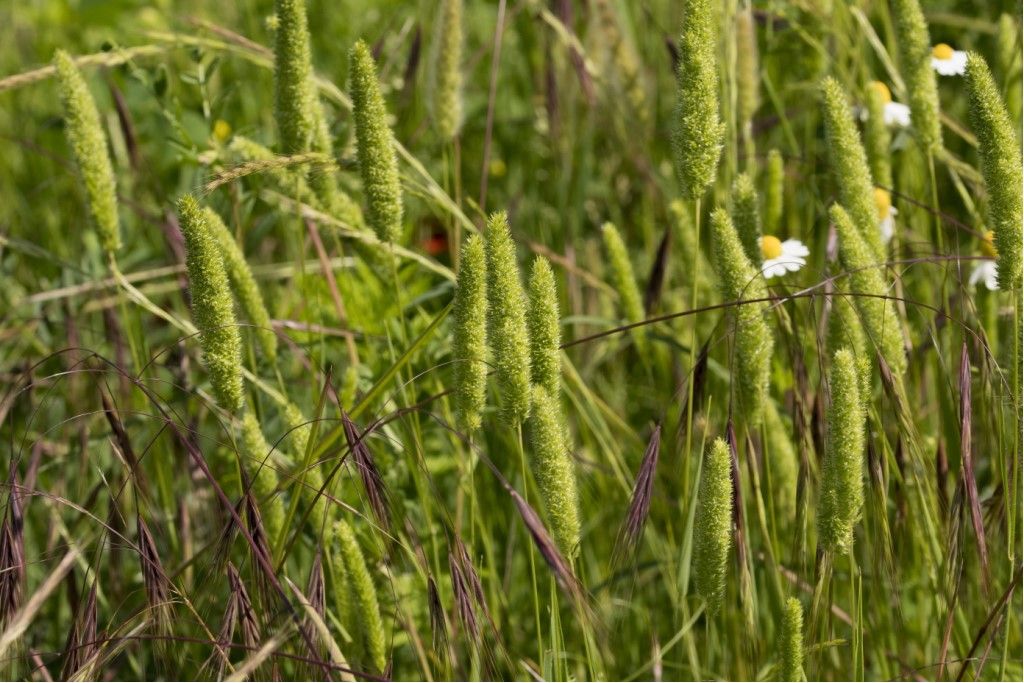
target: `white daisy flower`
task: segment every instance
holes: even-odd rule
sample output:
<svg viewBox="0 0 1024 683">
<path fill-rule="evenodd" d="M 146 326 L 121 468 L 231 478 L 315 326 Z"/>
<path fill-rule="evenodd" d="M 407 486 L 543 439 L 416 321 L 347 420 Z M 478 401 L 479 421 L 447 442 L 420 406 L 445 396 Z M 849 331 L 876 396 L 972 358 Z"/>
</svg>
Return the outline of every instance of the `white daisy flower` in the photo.
<svg viewBox="0 0 1024 683">
<path fill-rule="evenodd" d="M 969 278 L 969 286 L 975 286 L 979 282 L 983 282 L 988 290 L 993 291 L 998 290 L 997 266 L 995 259 L 997 254 L 994 244 L 994 235 L 992 231 L 988 231 L 983 238 L 981 245 L 981 250 L 984 255 L 990 259 L 981 262 L 974 267 Z"/>
<path fill-rule="evenodd" d="M 933 47 L 932 54 L 931 65 L 938 74 L 944 76 L 956 76 L 963 75 L 965 71 L 967 60 L 967 52 L 955 50 L 947 44 L 943 43 L 939 43 Z"/>
<path fill-rule="evenodd" d="M 875 88 L 879 93 L 883 102 L 883 120 L 886 125 L 892 127 L 909 127 L 910 123 L 910 108 L 906 105 L 901 103 L 893 102 L 891 92 L 885 84 L 879 81 L 874 81 L 869 84 L 869 87 Z M 868 113 L 866 108 L 861 109 L 861 116 L 862 120 L 866 120 Z"/>
<path fill-rule="evenodd" d="M 898 213 L 897 209 L 892 206 L 890 193 L 882 188 L 874 188 L 874 195 L 879 223 L 879 229 L 883 242 L 887 244 L 891 241 L 895 231 L 895 217 Z"/>
<path fill-rule="evenodd" d="M 770 235 L 763 235 L 761 239 L 761 248 L 764 259 L 762 267 L 762 274 L 767 278 L 782 276 L 789 272 L 796 272 L 806 265 L 806 258 L 809 254 L 809 250 L 801 241 L 794 239 L 789 239 L 781 242 L 777 237 Z"/>
</svg>

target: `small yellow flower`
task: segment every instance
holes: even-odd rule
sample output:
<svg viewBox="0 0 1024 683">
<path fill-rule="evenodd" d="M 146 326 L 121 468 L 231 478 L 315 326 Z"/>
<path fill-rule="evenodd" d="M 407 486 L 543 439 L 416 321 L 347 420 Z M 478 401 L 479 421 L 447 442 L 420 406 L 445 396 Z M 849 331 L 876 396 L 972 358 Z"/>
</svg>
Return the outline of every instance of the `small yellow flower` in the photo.
<svg viewBox="0 0 1024 683">
<path fill-rule="evenodd" d="M 896 208 L 892 206 L 891 197 L 889 192 L 882 188 L 874 188 L 874 198 L 878 214 L 879 228 L 884 243 L 888 243 L 892 238 L 895 228 L 895 217 L 898 212 Z"/>
<path fill-rule="evenodd" d="M 972 271 L 969 280 L 969 285 L 974 286 L 979 282 L 983 282 L 989 291 L 994 291 L 998 290 L 998 271 L 996 263 L 997 252 L 994 243 L 994 233 L 991 231 L 987 231 L 981 242 L 980 248 L 982 253 L 987 259 L 977 264 Z"/>
<path fill-rule="evenodd" d="M 932 58 L 931 63 L 933 68 L 939 75 L 948 76 L 952 76 L 963 75 L 966 69 L 967 57 L 967 52 L 955 50 L 946 43 L 940 43 L 935 45 L 932 51 Z"/>
<path fill-rule="evenodd" d="M 878 81 L 874 81 L 869 84 L 869 87 L 877 90 L 884 104 L 883 116 L 885 124 L 889 126 L 906 127 L 910 125 L 910 110 L 907 105 L 893 101 L 891 91 L 885 83 Z M 862 119 L 866 118 L 867 114 L 867 110 L 862 110 L 861 115 Z"/>
<path fill-rule="evenodd" d="M 213 127 L 213 135 L 216 140 L 222 143 L 230 138 L 232 131 L 230 124 L 222 119 L 217 119 Z"/>
<path fill-rule="evenodd" d="M 794 239 L 790 239 L 783 241 L 772 235 L 762 235 L 761 240 L 761 248 L 764 259 L 762 267 L 762 272 L 766 278 L 770 278 L 784 275 L 788 272 L 796 272 L 806 264 L 806 258 L 809 254 L 809 250 L 801 241 Z"/>
<path fill-rule="evenodd" d="M 504 177 L 507 171 L 506 163 L 501 159 L 493 159 L 489 165 L 489 173 L 492 177 L 499 178 Z"/>
</svg>

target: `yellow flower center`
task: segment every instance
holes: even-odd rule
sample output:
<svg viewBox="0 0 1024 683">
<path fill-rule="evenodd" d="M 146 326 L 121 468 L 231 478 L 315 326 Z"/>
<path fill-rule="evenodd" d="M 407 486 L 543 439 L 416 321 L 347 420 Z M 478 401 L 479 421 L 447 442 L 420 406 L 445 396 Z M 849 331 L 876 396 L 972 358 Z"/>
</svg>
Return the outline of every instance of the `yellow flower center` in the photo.
<svg viewBox="0 0 1024 683">
<path fill-rule="evenodd" d="M 944 43 L 939 43 L 933 47 L 933 55 L 936 59 L 943 60 L 948 60 L 952 59 L 954 52 L 953 48 L 949 45 Z"/>
<path fill-rule="evenodd" d="M 892 103 L 892 95 L 885 83 L 878 81 L 874 81 L 869 84 L 869 86 L 877 91 L 883 103 Z"/>
<path fill-rule="evenodd" d="M 874 196 L 879 222 L 889 217 L 891 209 L 891 198 L 889 192 L 881 188 L 874 188 Z"/>
<path fill-rule="evenodd" d="M 782 254 L 782 245 L 780 241 L 777 237 L 770 235 L 764 235 L 761 239 L 761 246 L 764 259 L 769 260 L 779 258 Z"/>
<path fill-rule="evenodd" d="M 991 231 L 987 231 L 982 241 L 981 246 L 982 253 L 986 256 L 993 258 L 997 258 L 997 252 L 994 243 L 994 233 Z"/>
<path fill-rule="evenodd" d="M 221 142 L 225 141 L 230 137 L 232 130 L 231 125 L 222 119 L 218 119 L 214 124 L 213 129 L 213 134 L 216 139 Z"/>
</svg>

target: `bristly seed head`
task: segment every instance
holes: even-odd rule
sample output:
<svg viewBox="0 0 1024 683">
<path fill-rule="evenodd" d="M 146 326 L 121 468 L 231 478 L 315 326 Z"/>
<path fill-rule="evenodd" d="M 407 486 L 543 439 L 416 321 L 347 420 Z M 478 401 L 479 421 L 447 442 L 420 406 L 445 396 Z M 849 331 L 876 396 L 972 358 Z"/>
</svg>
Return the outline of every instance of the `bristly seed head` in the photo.
<svg viewBox="0 0 1024 683">
<path fill-rule="evenodd" d="M 704 601 L 709 614 L 715 614 L 721 606 L 724 597 L 728 555 L 731 546 L 733 493 L 729 447 L 724 439 L 717 438 L 706 453 L 703 461 L 694 526 L 693 568 L 691 572 L 697 590 Z"/>
<path fill-rule="evenodd" d="M 487 268 L 484 241 L 478 234 L 470 234 L 462 245 L 453 311 L 454 322 L 452 352 L 454 363 L 454 401 L 457 414 L 462 427 L 470 432 L 479 428 L 486 401 L 487 355 Z"/>
<path fill-rule="evenodd" d="M 560 392 L 561 358 L 560 316 L 554 274 L 548 261 L 543 256 L 536 256 L 532 268 L 529 283 L 529 303 L 527 320 L 531 349 L 531 362 L 533 381 L 545 388 L 551 397 L 557 398 Z"/>
</svg>

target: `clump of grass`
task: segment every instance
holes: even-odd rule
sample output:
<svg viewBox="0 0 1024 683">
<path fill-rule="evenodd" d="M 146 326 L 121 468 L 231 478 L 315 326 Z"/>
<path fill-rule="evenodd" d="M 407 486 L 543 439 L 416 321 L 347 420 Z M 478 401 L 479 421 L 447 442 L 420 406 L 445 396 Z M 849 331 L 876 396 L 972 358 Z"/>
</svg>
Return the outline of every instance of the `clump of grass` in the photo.
<svg viewBox="0 0 1024 683">
<path fill-rule="evenodd" d="M 862 409 L 856 360 L 850 350 L 844 348 L 835 353 L 829 376 L 831 401 L 827 416 L 826 449 L 817 521 L 820 547 L 830 552 L 841 555 L 853 544 L 853 530 L 863 505 L 864 435 L 864 413 Z"/>
<path fill-rule="evenodd" d="M 453 312 L 454 320 L 453 346 L 455 407 L 462 427 L 470 431 L 480 428 L 481 414 L 486 402 L 486 379 L 488 370 L 486 362 L 487 344 L 487 268 L 484 242 L 480 236 L 474 234 L 467 237 L 462 246 Z"/>
<path fill-rule="evenodd" d="M 242 406 L 243 398 L 241 342 L 234 313 L 227 273 L 218 243 L 210 227 L 207 215 L 191 195 L 184 195 L 177 204 L 180 226 L 185 239 L 193 317 L 199 330 L 204 362 L 209 373 L 215 397 L 224 409 L 232 411 Z"/>
<path fill-rule="evenodd" d="M 403 205 L 393 136 L 387 121 L 387 111 L 377 78 L 376 65 L 368 47 L 363 41 L 358 41 L 349 53 L 350 89 L 355 123 L 359 164 L 368 211 L 367 220 L 382 241 L 397 243 L 402 235 Z"/>
<path fill-rule="evenodd" d="M 709 614 L 715 615 L 722 606 L 725 589 L 728 554 L 731 546 L 733 493 L 729 447 L 724 439 L 717 438 L 705 454 L 702 468 L 694 530 L 693 565 L 691 570 L 697 591 L 703 600 Z"/>
<path fill-rule="evenodd" d="M 988 211 L 989 224 L 994 234 L 994 242 L 997 254 L 997 273 L 1000 289 L 1012 289 L 1020 286 L 1022 274 L 1022 163 L 1019 143 L 1013 131 L 1011 120 L 987 65 L 982 57 L 973 53 L 968 56 L 965 76 L 969 95 L 972 126 L 978 138 L 982 165 L 981 169 L 989 196 Z"/>
<path fill-rule="evenodd" d="M 511 236 L 507 216 L 504 212 L 496 212 L 489 217 L 485 235 L 487 271 L 487 334 L 491 348 L 506 423 L 515 427 L 529 416 L 531 403 L 531 366 L 530 345 L 526 317 L 526 297 L 521 284 L 514 243 Z"/>
<path fill-rule="evenodd" d="M 58 50 L 53 57 L 60 87 L 60 93 L 65 113 L 66 134 L 71 144 L 74 157 L 85 186 L 90 213 L 99 234 L 103 248 L 110 254 L 115 253 L 121 245 L 115 177 L 107 149 L 106 140 L 95 103 L 86 83 L 70 55 L 63 50 Z"/>
</svg>

